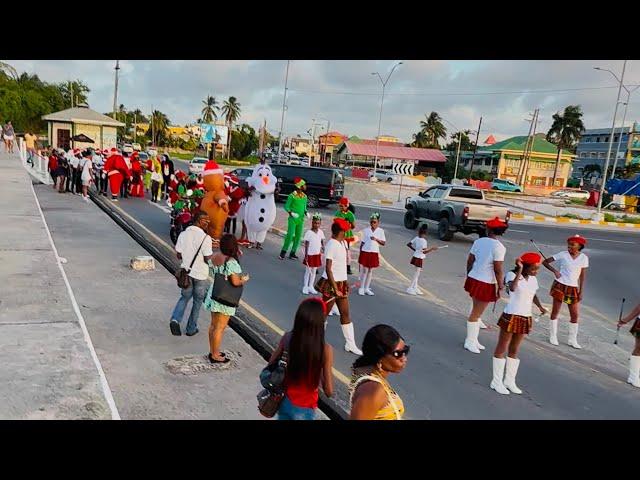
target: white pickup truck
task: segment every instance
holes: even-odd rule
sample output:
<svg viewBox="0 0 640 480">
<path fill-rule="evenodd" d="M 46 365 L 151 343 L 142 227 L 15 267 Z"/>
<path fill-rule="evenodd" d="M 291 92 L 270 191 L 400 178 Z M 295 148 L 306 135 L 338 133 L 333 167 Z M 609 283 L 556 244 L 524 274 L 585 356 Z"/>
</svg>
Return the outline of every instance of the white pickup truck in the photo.
<svg viewBox="0 0 640 480">
<path fill-rule="evenodd" d="M 473 187 L 449 185 L 445 184 L 432 187 L 416 196 L 407 198 L 405 202 L 405 209 L 404 226 L 409 229 L 416 229 L 419 223 L 426 220 L 433 220 L 438 222 L 438 239 L 449 242 L 457 231 L 466 235 L 477 232 L 480 236 L 486 236 L 486 221 L 496 217 L 508 223 L 510 218 L 510 212 L 507 208 L 489 203 L 485 198 L 482 190 Z"/>
</svg>

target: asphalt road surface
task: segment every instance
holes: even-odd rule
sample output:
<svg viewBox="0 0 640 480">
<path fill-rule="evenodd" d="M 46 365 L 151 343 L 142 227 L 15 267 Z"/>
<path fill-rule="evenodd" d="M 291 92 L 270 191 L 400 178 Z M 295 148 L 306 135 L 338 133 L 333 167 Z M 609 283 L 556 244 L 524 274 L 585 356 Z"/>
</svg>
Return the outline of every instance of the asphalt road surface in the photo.
<svg viewBox="0 0 640 480">
<path fill-rule="evenodd" d="M 491 358 L 497 335 L 496 327 L 481 332 L 480 339 L 487 349 L 479 356 L 462 349 L 469 298 L 462 288 L 467 253 L 475 237 L 456 236 L 447 249 L 435 252 L 427 261 L 420 285 L 430 293 L 425 297 L 410 297 L 404 292 L 408 284 L 404 276 L 411 276 L 410 251 L 404 246 L 415 234 L 402 226 L 402 213 L 382 210 L 382 227 L 386 229 L 388 244 L 381 251 L 392 267 L 381 267 L 375 271 L 372 286 L 375 297 L 361 297 L 354 291 L 351 297 L 351 309 L 358 344 L 367 329 L 378 323 L 387 323 L 396 327 L 412 348 L 407 369 L 390 380 L 405 402 L 407 419 L 617 419 L 640 418 L 640 390 L 626 384 L 626 361 L 631 343 L 630 334 L 622 335 L 621 347 L 601 347 L 612 343 L 620 296 L 636 299 L 632 276 L 640 267 L 636 251 L 640 237 L 634 234 L 602 231 L 585 231 L 591 263 L 587 283 L 584 335 L 578 336 L 584 349 L 577 351 L 566 346 L 566 324 L 560 327 L 561 346 L 553 347 L 543 341 L 546 331 L 544 319 L 534 325 L 535 334 L 522 345 L 518 383 L 525 394 L 502 396 L 488 388 L 491 378 Z M 304 266 L 298 262 L 277 259 L 282 239 L 269 233 L 264 251 L 246 250 L 242 258 L 243 269 L 252 275 L 242 299 L 284 331 L 291 328 L 296 307 L 304 297 L 300 292 Z M 545 253 L 552 254 L 564 249 L 564 240 L 574 229 L 529 225 L 514 225 L 503 239 L 507 249 L 507 266 L 518 254 L 530 249 L 529 238 L 533 237 Z M 168 208 L 144 199 L 122 199 L 117 205 L 169 244 Z M 335 348 L 335 367 L 348 378 L 355 357 L 342 349 L 344 342 L 337 317 L 330 317 L 326 338 Z M 541 273 L 541 294 L 544 303 L 549 303 L 547 292 L 551 281 L 550 274 Z M 493 325 L 501 310 L 499 305 L 496 312 L 485 314 L 485 323 Z M 372 209 L 357 208 L 356 218 L 366 219 Z M 334 209 L 323 209 L 324 218 L 330 218 Z M 430 244 L 442 244 L 430 235 Z M 366 226 L 366 222 L 358 222 L 358 228 Z M 611 334 L 608 341 L 599 338 Z"/>
</svg>

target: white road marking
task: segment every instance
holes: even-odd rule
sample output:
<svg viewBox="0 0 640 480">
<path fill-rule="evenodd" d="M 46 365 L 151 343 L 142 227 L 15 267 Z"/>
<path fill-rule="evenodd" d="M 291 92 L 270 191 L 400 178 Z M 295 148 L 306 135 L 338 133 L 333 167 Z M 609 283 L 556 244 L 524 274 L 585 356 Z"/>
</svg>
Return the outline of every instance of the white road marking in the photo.
<svg viewBox="0 0 640 480">
<path fill-rule="evenodd" d="M 160 209 L 166 213 L 171 213 L 171 209 L 169 207 L 161 205 L 162 204 L 155 203 L 150 200 L 147 200 L 150 204 Z"/>
<path fill-rule="evenodd" d="M 508 231 L 510 232 L 527 233 L 531 233 L 528 231 L 517 230 L 515 229 L 509 228 Z"/>
<path fill-rule="evenodd" d="M 48 226 L 32 183 L 31 188 L 51 246 L 55 255 L 57 264 L 60 270 L 75 313 L 85 340 L 88 346 L 93 362 L 97 369 L 100 382 L 106 401 L 110 409 L 112 419 L 117 421 L 121 419 L 106 377 L 96 353 L 84 319 L 81 313 L 72 289 L 63 266 L 59 255 Z"/>
<path fill-rule="evenodd" d="M 606 239 L 592 238 L 584 237 L 588 240 L 599 241 L 615 243 L 630 244 L 634 244 L 637 242 L 626 241 L 610 240 Z"/>
</svg>

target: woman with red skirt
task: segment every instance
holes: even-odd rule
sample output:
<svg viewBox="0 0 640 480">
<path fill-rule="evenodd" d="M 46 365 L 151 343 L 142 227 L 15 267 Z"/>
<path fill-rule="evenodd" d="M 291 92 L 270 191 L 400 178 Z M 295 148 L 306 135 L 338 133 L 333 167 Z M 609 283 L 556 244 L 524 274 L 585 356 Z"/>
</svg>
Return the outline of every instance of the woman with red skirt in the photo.
<svg viewBox="0 0 640 480">
<path fill-rule="evenodd" d="M 493 376 L 490 387 L 500 394 L 522 394 L 515 381 L 520 362 L 518 355 L 519 348 L 525 336 L 530 333 L 532 326 L 532 303 L 536 304 L 542 314 L 546 313 L 536 294 L 539 287 L 536 276 L 540 268 L 541 256 L 533 251 L 524 254 L 516 260 L 516 268 L 507 273 L 505 280 L 509 297 L 509 301 L 498 321 L 500 332 L 493 358 Z"/>
<path fill-rule="evenodd" d="M 380 246 L 384 246 L 386 242 L 385 234 L 383 229 L 379 227 L 380 219 L 380 214 L 376 212 L 370 216 L 370 226 L 363 231 L 363 236 L 361 240 L 359 257 L 358 262 L 361 267 L 359 295 L 368 295 L 373 296 L 374 294 L 370 288 L 372 277 L 373 269 L 379 267 L 379 256 Z"/>
<path fill-rule="evenodd" d="M 469 253 L 467 261 L 467 277 L 463 288 L 471 295 L 473 306 L 469 315 L 467 323 L 467 334 L 464 344 L 464 348 L 473 353 L 479 354 L 485 347 L 478 343 L 480 325 L 479 320 L 489 304 L 498 300 L 500 292 L 504 287 L 503 282 L 503 263 L 507 248 L 496 238 L 502 235 L 508 228 L 507 224 L 497 217 L 486 222 L 487 236 L 476 240 Z"/>
</svg>

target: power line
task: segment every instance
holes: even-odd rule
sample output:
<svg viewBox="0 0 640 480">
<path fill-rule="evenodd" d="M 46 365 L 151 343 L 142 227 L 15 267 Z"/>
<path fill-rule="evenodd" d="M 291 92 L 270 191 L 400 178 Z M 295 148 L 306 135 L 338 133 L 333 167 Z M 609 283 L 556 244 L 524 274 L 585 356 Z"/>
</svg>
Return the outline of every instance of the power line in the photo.
<svg viewBox="0 0 640 480">
<path fill-rule="evenodd" d="M 403 96 L 473 96 L 496 95 L 528 94 L 543 93 L 557 93 L 579 91 L 590 91 L 612 89 L 617 88 L 617 86 L 606 86 L 604 87 L 584 87 L 578 88 L 556 89 L 527 90 L 519 91 L 477 92 L 422 92 L 386 93 L 386 95 Z M 326 91 L 289 88 L 288 91 L 292 93 L 318 94 L 335 95 L 373 96 L 379 96 L 379 93 L 340 91 Z M 631 87 L 638 85 L 627 85 Z"/>
</svg>

